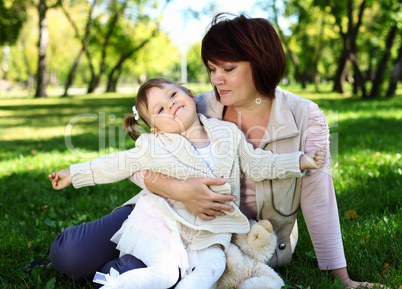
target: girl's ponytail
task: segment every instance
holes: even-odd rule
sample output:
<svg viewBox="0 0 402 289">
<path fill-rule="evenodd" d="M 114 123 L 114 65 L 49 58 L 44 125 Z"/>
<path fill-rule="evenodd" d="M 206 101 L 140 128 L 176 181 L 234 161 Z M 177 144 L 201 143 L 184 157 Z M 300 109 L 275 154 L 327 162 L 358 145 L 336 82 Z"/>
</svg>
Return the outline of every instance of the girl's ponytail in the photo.
<svg viewBox="0 0 402 289">
<path fill-rule="evenodd" d="M 136 130 L 136 126 L 142 126 L 136 118 L 137 117 L 133 114 L 131 114 L 127 116 L 124 121 L 124 128 L 126 132 L 134 141 L 138 139 L 140 135 L 140 132 L 137 128 Z"/>
</svg>

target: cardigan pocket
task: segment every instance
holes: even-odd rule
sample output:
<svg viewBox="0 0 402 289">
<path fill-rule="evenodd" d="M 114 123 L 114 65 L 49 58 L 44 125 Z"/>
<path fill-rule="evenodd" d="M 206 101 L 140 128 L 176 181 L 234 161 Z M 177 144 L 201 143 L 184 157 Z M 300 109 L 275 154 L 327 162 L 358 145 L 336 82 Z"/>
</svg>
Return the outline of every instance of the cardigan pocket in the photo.
<svg viewBox="0 0 402 289">
<path fill-rule="evenodd" d="M 272 205 L 275 211 L 284 216 L 290 216 L 298 212 L 300 205 L 300 186 L 301 178 L 290 178 L 292 179 L 276 180 L 271 180 L 271 187 Z"/>
</svg>

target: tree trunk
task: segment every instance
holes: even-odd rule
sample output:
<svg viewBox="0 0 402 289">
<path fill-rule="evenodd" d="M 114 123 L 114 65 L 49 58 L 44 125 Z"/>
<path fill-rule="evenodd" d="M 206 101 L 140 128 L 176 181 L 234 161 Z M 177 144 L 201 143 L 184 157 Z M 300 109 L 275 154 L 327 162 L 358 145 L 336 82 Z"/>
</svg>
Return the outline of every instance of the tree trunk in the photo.
<svg viewBox="0 0 402 289">
<path fill-rule="evenodd" d="M 109 92 L 117 92 L 117 86 L 118 80 L 122 72 L 122 67 L 119 67 L 118 69 L 113 72 L 109 75 L 108 80 L 106 91 Z"/>
<path fill-rule="evenodd" d="M 343 50 L 340 59 L 338 68 L 335 77 L 334 88 L 334 92 L 338 92 L 343 93 L 344 91 L 343 82 L 345 81 L 347 72 L 347 67 L 346 65 L 348 58 L 352 61 L 355 70 L 356 80 L 357 81 L 356 85 L 358 85 L 362 88 L 362 92 L 365 96 L 364 80 L 358 65 L 356 43 L 357 36 L 362 22 L 363 17 L 363 13 L 365 9 L 366 5 L 366 0 L 363 0 L 360 6 L 356 24 L 354 24 L 353 7 L 353 0 L 349 0 L 347 3 L 348 29 L 346 33 L 342 33 L 342 24 L 340 18 L 336 17 L 336 22 L 340 30 L 341 35 L 343 40 Z M 337 13 L 333 8 L 332 12 L 335 17 Z"/>
<path fill-rule="evenodd" d="M 92 75 L 88 88 L 87 92 L 88 94 L 93 93 L 94 93 L 96 89 L 99 85 L 101 75 Z"/>
<path fill-rule="evenodd" d="M 91 78 L 90 83 L 88 89 L 88 93 L 93 93 L 99 84 L 106 67 L 106 60 L 107 48 L 109 44 L 110 39 L 113 34 L 114 30 L 121 15 L 122 15 L 128 4 L 128 0 L 122 3 L 122 4 L 119 10 L 114 13 L 110 18 L 107 25 L 107 31 L 101 49 L 101 60 L 99 68 L 99 72 L 96 76 L 95 71 L 92 67 L 91 70 Z M 91 67 L 92 59 L 87 50 L 87 56 Z"/>
<path fill-rule="evenodd" d="M 340 59 L 338 61 L 338 67 L 335 75 L 333 91 L 336 92 L 344 94 L 344 81 L 345 81 L 348 70 L 347 65 L 346 66 L 348 59 L 348 53 L 346 49 L 347 48 L 344 48 L 341 55 Z"/>
<path fill-rule="evenodd" d="M 367 95 L 365 87 L 365 83 L 362 72 L 361 71 L 359 67 L 359 66 L 356 54 L 355 52 L 351 52 L 350 54 L 350 58 L 352 62 L 354 70 L 355 77 L 355 81 L 356 89 L 360 88 L 362 92 L 362 98 L 366 99 L 367 97 Z"/>
<path fill-rule="evenodd" d="M 154 29 L 149 37 L 141 42 L 140 44 L 126 53 L 121 55 L 119 60 L 115 66 L 111 71 L 108 77 L 108 83 L 107 81 L 106 91 L 109 92 L 116 92 L 117 88 L 118 78 L 120 77 L 122 70 L 123 65 L 125 61 L 131 57 L 134 53 L 142 48 L 158 33 L 159 29 L 157 28 L 158 29 Z"/>
<path fill-rule="evenodd" d="M 391 98 L 395 96 L 395 94 L 397 86 L 398 81 L 402 81 L 402 38 L 401 40 L 401 44 L 399 48 L 397 61 L 395 61 L 391 76 L 390 78 L 388 92 L 387 90 L 386 96 L 387 98 Z"/>
<path fill-rule="evenodd" d="M 79 62 L 83 53 L 86 51 L 88 42 L 90 37 L 90 32 L 92 25 L 92 13 L 95 6 L 97 0 L 92 1 L 92 5 L 88 14 L 87 23 L 86 22 L 85 32 L 83 37 L 81 40 L 82 45 L 81 49 L 76 58 L 71 68 L 66 81 L 65 86 L 63 97 L 66 97 L 68 94 L 68 90 L 72 84 L 78 67 Z M 67 10 L 62 6 L 63 10 L 63 11 L 69 21 L 73 27 L 78 38 L 80 37 L 78 29 Z"/>
<path fill-rule="evenodd" d="M 46 90 L 46 52 L 48 41 L 48 30 L 47 26 L 46 13 L 48 8 L 46 4 L 45 0 L 41 0 L 37 6 L 39 14 L 39 35 L 38 48 L 39 52 L 37 73 L 36 75 L 37 85 L 36 89 L 35 98 L 43 97 L 47 97 Z"/>
<path fill-rule="evenodd" d="M 369 98 L 374 99 L 374 98 L 378 98 L 380 95 L 380 89 L 383 82 L 385 72 L 386 72 L 387 65 L 389 58 L 391 54 L 391 49 L 398 30 L 396 24 L 394 24 L 391 28 L 388 34 L 385 49 L 383 56 L 380 61 L 374 78 L 372 87 L 371 92 Z"/>
<path fill-rule="evenodd" d="M 84 51 L 83 48 L 82 48 L 76 58 L 71 68 L 66 81 L 65 84 L 64 90 L 63 97 L 66 97 L 68 94 L 68 90 L 72 84 L 78 67 L 79 61 Z"/>
</svg>

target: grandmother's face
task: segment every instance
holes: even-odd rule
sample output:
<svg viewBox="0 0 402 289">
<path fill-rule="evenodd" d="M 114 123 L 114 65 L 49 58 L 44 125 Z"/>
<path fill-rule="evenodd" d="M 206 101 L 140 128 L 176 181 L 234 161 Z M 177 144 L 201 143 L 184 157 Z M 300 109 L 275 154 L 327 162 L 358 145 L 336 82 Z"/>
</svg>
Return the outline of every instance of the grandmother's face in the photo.
<svg viewBox="0 0 402 289">
<path fill-rule="evenodd" d="M 251 66 L 250 62 L 244 61 L 238 62 L 224 62 L 217 64 L 208 61 L 208 67 L 210 71 L 210 76 L 211 82 L 217 89 L 219 93 L 221 103 L 226 106 L 245 106 L 250 103 L 255 101 L 258 96 L 258 93 L 253 83 Z"/>
</svg>

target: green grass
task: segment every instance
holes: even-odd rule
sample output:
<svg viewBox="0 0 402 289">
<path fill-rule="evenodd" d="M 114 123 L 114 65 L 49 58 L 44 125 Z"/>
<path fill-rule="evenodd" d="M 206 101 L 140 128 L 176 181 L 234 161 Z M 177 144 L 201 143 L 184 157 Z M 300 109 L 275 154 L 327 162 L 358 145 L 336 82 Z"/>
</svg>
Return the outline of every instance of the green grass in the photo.
<svg viewBox="0 0 402 289">
<path fill-rule="evenodd" d="M 33 99 L 25 97 L 0 96 L 0 288 L 92 288 L 87 282 L 76 282 L 64 278 L 55 271 L 37 268 L 27 275 L 21 269 L 28 263 L 36 259 L 48 257 L 49 248 L 56 235 L 65 228 L 93 220 L 106 214 L 129 198 L 139 190 L 129 181 L 77 190 L 70 188 L 60 191 L 53 191 L 46 176 L 53 171 L 68 167 L 71 163 L 80 162 L 114 151 L 132 147 L 133 141 L 123 134 L 121 123 L 133 104 L 132 96 L 121 94 L 99 94 L 65 98 Z M 354 280 L 374 281 L 386 284 L 392 288 L 399 288 L 402 284 L 402 196 L 401 192 L 402 172 L 401 144 L 402 136 L 402 93 L 392 100 L 363 101 L 352 97 L 347 98 L 331 93 L 325 88 L 318 94 L 312 87 L 305 90 L 293 86 L 290 91 L 316 101 L 327 116 L 331 131 L 331 150 L 333 158 L 333 173 L 345 250 L 350 275 Z M 289 288 L 341 288 L 338 282 L 333 282 L 328 274 L 319 270 L 313 249 L 302 214 L 299 214 L 299 241 L 292 263 L 287 267 L 278 270 Z M 354 210 L 357 214 L 354 219 L 349 216 Z M 72 124 L 72 130 L 67 127 L 68 123 Z"/>
</svg>

